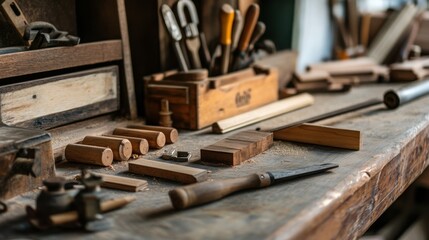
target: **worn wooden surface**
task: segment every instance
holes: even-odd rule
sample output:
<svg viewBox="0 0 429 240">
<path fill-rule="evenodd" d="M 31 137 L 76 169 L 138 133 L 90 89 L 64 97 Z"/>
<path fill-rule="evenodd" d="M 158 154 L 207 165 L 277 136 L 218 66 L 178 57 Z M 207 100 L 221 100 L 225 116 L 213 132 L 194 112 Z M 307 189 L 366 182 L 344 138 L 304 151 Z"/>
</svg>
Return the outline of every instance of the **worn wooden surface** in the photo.
<svg viewBox="0 0 429 240">
<path fill-rule="evenodd" d="M 102 173 L 117 173 L 124 176 L 147 180 L 149 184 L 149 190 L 133 194 L 138 199 L 125 208 L 105 215 L 115 219 L 115 226 L 109 231 L 91 234 L 73 230 L 40 232 L 16 230 L 23 221 L 24 205 L 29 204 L 34 206 L 36 191 L 8 201 L 10 211 L 4 215 L 0 215 L 0 238 L 15 238 L 19 237 L 53 239 L 109 239 L 113 238 L 132 239 L 272 239 L 276 238 L 291 239 L 352 239 L 360 236 L 427 166 L 429 123 L 429 96 L 413 102 L 395 110 L 387 110 L 382 105 L 320 122 L 337 127 L 356 129 L 362 131 L 362 146 L 360 151 L 351 151 L 311 145 L 274 141 L 274 145 L 267 151 L 236 167 L 223 167 L 203 165 L 198 161 L 200 148 L 224 138 L 229 135 L 211 135 L 208 129 L 194 132 L 180 132 L 182 138 L 175 144 L 156 151 L 150 151 L 146 158 L 155 160 L 167 149 L 175 148 L 179 150 L 192 151 L 194 162 L 181 164 L 210 170 L 209 180 L 245 176 L 254 172 L 284 169 L 328 162 L 337 163 L 340 167 L 328 173 L 292 181 L 267 188 L 239 193 L 217 202 L 183 211 L 173 211 L 167 192 L 180 184 L 149 177 L 143 177 L 127 173 L 127 164 L 123 162 L 114 163 L 115 171 L 109 168 L 91 168 L 95 171 Z M 257 126 L 263 129 L 275 127 L 359 102 L 371 97 L 381 96 L 386 89 L 397 85 L 371 85 L 353 88 L 350 93 L 326 94 L 316 95 L 316 103 L 312 106 L 246 128 L 253 129 Z M 57 173 L 70 175 L 79 173 L 77 164 L 57 165 Z M 117 191 L 104 190 L 111 197 L 120 197 L 128 194 Z"/>
</svg>

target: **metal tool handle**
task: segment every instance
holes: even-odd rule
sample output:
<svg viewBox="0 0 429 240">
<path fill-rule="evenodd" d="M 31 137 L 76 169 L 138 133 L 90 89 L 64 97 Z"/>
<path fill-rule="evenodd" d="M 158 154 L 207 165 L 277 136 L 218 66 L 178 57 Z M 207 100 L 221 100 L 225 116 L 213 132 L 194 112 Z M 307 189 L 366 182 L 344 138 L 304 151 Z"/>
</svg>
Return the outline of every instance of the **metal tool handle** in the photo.
<svg viewBox="0 0 429 240">
<path fill-rule="evenodd" d="M 174 51 L 176 55 L 176 57 L 178 61 L 179 67 L 180 70 L 184 72 L 188 72 L 189 70 L 188 66 L 181 48 L 180 43 L 181 42 L 175 41 L 173 47 L 174 45 Z"/>
<path fill-rule="evenodd" d="M 198 183 L 174 189 L 169 192 L 170 198 L 175 209 L 184 209 L 193 206 L 199 205 L 221 199 L 222 198 L 235 192 L 247 189 L 264 187 L 270 185 L 270 179 L 269 174 L 266 173 L 262 174 L 253 174 L 245 177 L 215 181 Z"/>
<path fill-rule="evenodd" d="M 407 85 L 397 90 L 391 90 L 387 91 L 384 95 L 384 103 L 388 108 L 393 109 L 397 108 L 401 105 L 416 99 L 416 98 L 420 97 L 429 93 L 429 80 L 422 80 L 424 81 L 419 81 L 412 84 Z"/>
</svg>

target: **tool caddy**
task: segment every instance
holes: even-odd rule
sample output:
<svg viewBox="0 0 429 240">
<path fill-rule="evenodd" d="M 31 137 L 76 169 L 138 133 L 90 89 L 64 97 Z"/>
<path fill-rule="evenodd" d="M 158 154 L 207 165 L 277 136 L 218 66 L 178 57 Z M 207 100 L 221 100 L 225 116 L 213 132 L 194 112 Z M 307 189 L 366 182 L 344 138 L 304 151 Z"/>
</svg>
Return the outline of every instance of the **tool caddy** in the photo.
<svg viewBox="0 0 429 240">
<path fill-rule="evenodd" d="M 164 98 L 168 100 L 172 114 L 173 126 L 179 128 L 196 130 L 209 126 L 215 122 L 259 107 L 278 100 L 278 71 L 274 68 L 267 68 L 260 66 L 253 66 L 253 67 L 217 77 L 209 77 L 201 79 L 197 81 L 186 80 L 184 76 L 170 72 L 152 75 L 145 78 L 145 87 L 146 121 L 150 124 L 158 124 L 160 120 L 161 102 Z M 189 79 L 194 78 L 190 74 Z"/>
<path fill-rule="evenodd" d="M 85 135 L 100 135 L 108 132 L 119 126 L 124 126 L 137 118 L 137 113 L 125 11 L 125 4 L 123 0 L 106 1 L 102 0 L 83 1 L 25 0 L 17 2 L 13 0 L 6 0 L 1 3 L 1 23 L 5 32 L 0 38 L 0 51 L 6 49 L 8 53 L 0 55 L 0 170 L 0 200 L 7 199 L 42 186 L 42 180 L 55 175 L 55 159 L 62 159 L 65 145 L 82 140 Z M 30 43 L 21 38 L 26 25 L 38 21 L 48 22 L 60 30 L 80 37 L 79 45 L 63 47 L 67 40 L 64 33 L 60 39 L 39 46 L 48 48 L 30 50 Z M 51 47 L 57 43 L 59 47 Z"/>
</svg>

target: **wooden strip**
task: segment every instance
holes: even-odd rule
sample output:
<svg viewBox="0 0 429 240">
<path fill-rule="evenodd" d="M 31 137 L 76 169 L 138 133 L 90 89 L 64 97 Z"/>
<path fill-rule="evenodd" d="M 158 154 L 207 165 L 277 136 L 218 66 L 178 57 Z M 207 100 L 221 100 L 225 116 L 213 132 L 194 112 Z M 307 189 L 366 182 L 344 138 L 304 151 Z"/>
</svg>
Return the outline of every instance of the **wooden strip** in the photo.
<svg viewBox="0 0 429 240">
<path fill-rule="evenodd" d="M 100 63 L 116 61 L 122 59 L 122 49 L 120 40 L 110 40 L 106 41 L 103 41 L 81 44 L 71 47 L 64 47 L 50 48 L 0 55 L 0 79 L 13 77 L 36 73 L 57 70 L 61 69 L 88 65 Z"/>
<path fill-rule="evenodd" d="M 310 124 L 304 124 L 306 123 L 293 127 L 275 131 L 274 134 L 274 139 L 278 140 L 282 140 L 314 144 L 348 149 L 355 150 L 359 150 L 361 145 L 360 131 L 328 127 L 320 125 Z"/>
<path fill-rule="evenodd" d="M 121 139 L 103 136 L 86 136 L 82 141 L 81 143 L 87 145 L 97 146 L 102 147 L 107 147 L 113 150 L 113 159 L 119 161 L 126 161 L 131 157 L 132 151 L 132 147 L 131 142 L 127 139 Z"/>
<path fill-rule="evenodd" d="M 212 125 L 212 131 L 216 133 L 224 133 L 246 126 L 280 115 L 289 112 L 314 104 L 314 99 L 309 93 L 304 93 L 299 95 L 287 98 L 251 111 L 226 119 L 217 122 Z"/>
<path fill-rule="evenodd" d="M 148 184 L 149 183 L 145 180 L 135 179 L 127 177 L 118 176 L 105 174 L 96 173 L 96 175 L 100 175 L 103 179 L 103 184 L 102 182 L 101 187 L 109 188 L 127 191 L 133 192 L 137 192 L 147 188 Z"/>
<path fill-rule="evenodd" d="M 2 122 L 8 125 L 24 127 L 31 127 L 35 125 L 39 128 L 47 128 L 106 113 L 119 110 L 119 97 L 118 88 L 119 84 L 118 75 L 118 68 L 115 66 L 101 68 L 63 75 L 27 82 L 0 87 L 0 100 L 1 106 L 0 113 Z M 94 107 L 91 111 L 80 113 L 75 112 L 81 110 Z M 56 120 L 47 121 L 46 117 Z M 108 102 L 108 106 L 103 105 Z"/>
<path fill-rule="evenodd" d="M 143 125 L 129 125 L 128 128 L 130 128 L 146 130 L 156 131 L 163 132 L 166 137 L 166 143 L 170 143 L 171 144 L 177 142 L 179 138 L 179 134 L 177 130 L 177 129 L 170 127 L 155 126 Z"/>
<path fill-rule="evenodd" d="M 166 140 L 165 135 L 161 132 L 146 130 L 135 129 L 123 128 L 116 128 L 113 132 L 114 135 L 120 135 L 134 137 L 140 138 L 144 138 L 148 141 L 150 149 L 151 148 L 157 148 L 157 149 L 161 148 L 165 146 Z"/>
<path fill-rule="evenodd" d="M 65 149 L 65 157 L 67 161 L 81 163 L 97 165 L 104 166 L 111 166 L 113 159 L 113 153 L 111 149 L 103 147 L 92 146 L 80 144 L 68 144 Z"/>
<path fill-rule="evenodd" d="M 116 135 L 110 135 L 106 134 L 102 136 L 104 136 L 121 139 L 126 139 L 130 141 L 132 146 L 132 152 L 136 154 L 143 155 L 147 154 L 149 149 L 149 145 L 147 140 L 143 138 L 139 138 L 126 136 Z"/>
<path fill-rule="evenodd" d="M 170 180 L 188 184 L 190 183 L 201 182 L 207 180 L 208 176 L 207 170 L 179 165 L 144 159 L 140 159 L 129 163 L 129 171 L 136 174 L 141 174 L 149 176 L 157 177 Z"/>
</svg>

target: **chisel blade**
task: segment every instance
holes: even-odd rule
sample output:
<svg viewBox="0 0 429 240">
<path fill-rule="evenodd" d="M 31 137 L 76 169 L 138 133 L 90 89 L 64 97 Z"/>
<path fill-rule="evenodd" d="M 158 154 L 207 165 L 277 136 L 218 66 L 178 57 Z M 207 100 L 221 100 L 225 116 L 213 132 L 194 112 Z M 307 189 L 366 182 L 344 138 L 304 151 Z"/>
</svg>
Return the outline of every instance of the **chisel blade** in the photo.
<svg viewBox="0 0 429 240">
<path fill-rule="evenodd" d="M 338 166 L 337 164 L 329 163 L 324 163 L 324 164 L 308 166 L 306 167 L 298 168 L 290 170 L 278 171 L 273 171 L 267 172 L 270 177 L 271 183 L 271 185 L 274 184 L 301 177 L 319 173 L 335 168 L 339 167 Z"/>
</svg>

